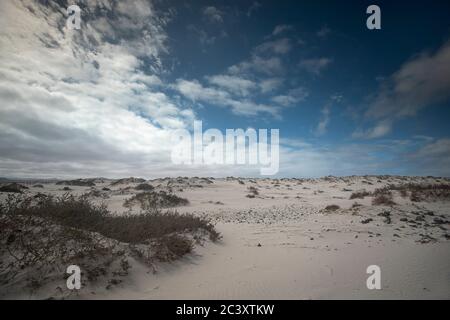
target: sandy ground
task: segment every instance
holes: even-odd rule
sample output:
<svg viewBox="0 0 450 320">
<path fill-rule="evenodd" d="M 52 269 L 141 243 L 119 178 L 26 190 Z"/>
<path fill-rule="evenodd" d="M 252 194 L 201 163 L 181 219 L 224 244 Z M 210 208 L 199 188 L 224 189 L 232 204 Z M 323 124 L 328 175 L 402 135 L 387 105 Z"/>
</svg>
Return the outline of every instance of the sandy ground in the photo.
<svg viewBox="0 0 450 320">
<path fill-rule="evenodd" d="M 411 202 L 409 198 L 394 193 L 395 206 L 372 206 L 372 197 L 350 200 L 351 193 L 363 189 L 370 191 L 387 185 L 411 182 L 424 183 L 448 183 L 447 179 L 367 176 L 300 180 L 240 179 L 235 178 L 221 179 L 161 179 L 146 181 L 157 189 L 172 191 L 179 196 L 188 199 L 190 204 L 176 210 L 206 216 L 212 220 L 223 237 L 219 243 L 206 242 L 203 246 L 197 246 L 194 253 L 175 262 L 158 264 L 156 273 L 134 260 L 131 274 L 123 283 L 111 289 L 95 288 L 74 293 L 73 298 L 102 299 L 315 299 L 425 299 L 450 299 L 450 282 L 449 201 Z M 93 201 L 106 203 L 111 211 L 119 215 L 127 211 L 122 202 L 137 192 L 133 188 L 138 183 L 126 182 L 111 186 L 111 180 L 97 181 L 95 188 L 70 186 L 72 193 L 80 194 L 96 189 L 109 188 L 105 198 L 94 197 Z M 381 290 L 368 290 L 366 284 L 368 265 L 378 265 L 381 269 Z M 58 194 L 66 192 L 61 185 L 45 184 L 43 188 L 30 187 L 29 193 L 40 192 Z M 247 197 L 251 186 L 259 191 L 254 198 Z M 388 210 L 391 218 L 390 224 L 379 214 Z M 338 210 L 324 210 L 327 205 L 339 205 Z M 138 212 L 140 208 L 136 207 L 131 212 Z M 356 201 L 361 206 L 353 206 Z"/>
</svg>

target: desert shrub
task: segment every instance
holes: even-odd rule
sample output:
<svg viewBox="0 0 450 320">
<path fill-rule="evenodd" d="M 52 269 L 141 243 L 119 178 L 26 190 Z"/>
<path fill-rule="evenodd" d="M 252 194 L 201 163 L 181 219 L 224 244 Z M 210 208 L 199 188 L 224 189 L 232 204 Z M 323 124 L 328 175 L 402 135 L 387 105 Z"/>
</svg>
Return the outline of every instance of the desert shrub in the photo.
<svg viewBox="0 0 450 320">
<path fill-rule="evenodd" d="M 145 181 L 145 179 L 139 178 L 129 177 L 131 178 L 125 178 L 119 179 L 115 181 L 110 184 L 112 186 L 120 184 L 137 183 L 144 183 Z"/>
<path fill-rule="evenodd" d="M 22 189 L 28 189 L 28 188 L 16 183 L 9 183 L 11 184 L 4 185 L 0 187 L 0 192 L 21 193 L 22 193 Z"/>
<path fill-rule="evenodd" d="M 99 241 L 98 235 L 81 230 L 57 225 L 46 219 L 30 215 L 11 215 L 1 214 L 0 219 L 0 226 L 2 231 L 0 235 L 0 255 L 2 263 L 0 263 L 0 283 L 3 289 L 20 281 L 24 287 L 32 291 L 38 289 L 47 280 L 53 278 L 60 279 L 62 270 L 71 264 L 80 265 L 90 280 L 95 280 L 99 274 L 95 272 L 112 262 L 118 253 L 113 242 Z"/>
<path fill-rule="evenodd" d="M 59 181 L 55 184 L 58 185 L 77 186 L 95 186 L 95 184 L 92 179 L 76 179 L 74 180 L 69 180 Z"/>
<path fill-rule="evenodd" d="M 246 195 L 246 197 L 251 198 L 255 198 L 256 195 L 259 195 L 259 193 L 258 189 L 253 186 L 249 186 L 248 188 L 249 194 Z"/>
<path fill-rule="evenodd" d="M 171 193 L 163 191 L 156 192 L 152 191 L 148 192 L 139 193 L 124 201 L 124 207 L 130 208 L 134 205 L 139 204 L 143 210 L 148 210 L 154 208 L 167 208 L 187 205 L 190 203 L 187 199 L 179 197 Z"/>
<path fill-rule="evenodd" d="M 84 196 L 77 197 L 67 193 L 59 197 L 55 197 L 50 195 L 43 195 L 37 199 L 25 197 L 8 197 L 5 203 L 0 206 L 0 214 L 4 214 L 30 216 L 35 216 L 48 219 L 59 225 L 90 230 L 95 229 L 97 225 L 101 224 L 102 220 L 108 213 L 105 205 L 96 205 L 92 203 Z"/>
<path fill-rule="evenodd" d="M 94 205 L 86 196 L 76 197 L 72 195 L 66 194 L 60 197 L 44 196 L 38 200 L 27 197 L 9 197 L 5 203 L 0 205 L 0 215 L 19 216 L 30 216 L 44 218 L 58 225 L 99 233 L 109 238 L 128 243 L 143 243 L 147 240 L 175 233 L 194 232 L 201 229 L 210 233 L 210 238 L 215 241 L 220 237 L 210 222 L 203 218 L 188 214 L 180 214 L 175 211 L 163 212 L 157 209 L 134 215 L 115 216 L 110 213 L 105 204 Z"/>
<path fill-rule="evenodd" d="M 385 190 L 390 191 L 399 191 L 402 197 L 406 197 L 410 191 L 410 200 L 415 202 L 440 199 L 438 200 L 450 200 L 450 184 L 437 183 L 435 184 L 413 183 L 405 183 L 403 184 L 399 184 L 397 185 L 391 184 L 384 188 Z"/>
<path fill-rule="evenodd" d="M 71 264 L 80 265 L 88 281 L 96 281 L 97 278 L 111 275 L 115 277 L 126 275 L 130 267 L 126 257 L 130 255 L 152 265 L 155 260 L 170 261 L 192 251 L 195 240 L 202 239 L 204 235 L 209 235 L 210 240 L 216 241 L 221 237 L 209 220 L 191 215 L 182 215 L 175 212 L 164 212 L 153 210 L 137 215 L 116 216 L 111 214 L 103 204 L 97 205 L 90 202 L 86 196 L 75 196 L 67 194 L 57 197 L 42 194 L 38 197 L 19 195 L 9 195 L 0 205 L 0 285 L 2 289 L 13 286 L 21 286 L 21 290 L 35 290 L 47 282 L 60 279 L 62 270 Z M 121 282 L 115 278 L 109 280 L 107 288 L 112 284 Z"/>
<path fill-rule="evenodd" d="M 392 193 L 380 193 L 376 195 L 375 195 L 372 201 L 372 204 L 375 205 L 382 205 L 391 206 L 396 204 L 393 200 Z"/>
<path fill-rule="evenodd" d="M 363 198 L 370 195 L 370 193 L 368 191 L 364 190 L 361 191 L 353 192 L 350 196 L 349 200 L 350 199 L 365 199 Z"/>
<path fill-rule="evenodd" d="M 135 187 L 136 190 L 149 191 L 154 190 L 154 187 L 152 185 L 144 183 L 140 184 Z"/>
<path fill-rule="evenodd" d="M 390 224 L 391 222 L 391 216 L 390 211 L 384 211 L 380 213 L 379 212 L 378 216 L 384 217 L 384 221 L 385 223 Z"/>
<path fill-rule="evenodd" d="M 169 235 L 161 238 L 156 247 L 156 254 L 155 258 L 161 261 L 169 261 L 177 259 L 193 251 L 193 245 L 192 241 L 184 236 L 178 235 Z"/>
<path fill-rule="evenodd" d="M 158 210 L 154 211 L 149 211 L 136 215 L 110 216 L 105 217 L 102 222 L 102 226 L 97 231 L 106 236 L 123 242 L 135 244 L 145 243 L 150 239 L 162 237 L 169 234 L 191 232 L 203 230 L 208 232 L 212 241 L 218 240 L 220 236 L 215 230 L 213 225 L 208 221 L 202 218 L 189 214 L 180 214 L 175 211 L 164 212 Z"/>
<path fill-rule="evenodd" d="M 329 205 L 325 207 L 325 210 L 328 211 L 335 211 L 341 208 L 338 205 L 332 204 L 333 205 Z"/>
<path fill-rule="evenodd" d="M 85 194 L 86 197 L 90 197 L 106 199 L 109 197 L 109 194 L 103 190 L 93 189 L 86 193 Z"/>
<path fill-rule="evenodd" d="M 38 188 L 43 188 L 45 187 L 41 184 L 36 184 L 34 185 L 33 186 L 33 187 Z"/>
</svg>

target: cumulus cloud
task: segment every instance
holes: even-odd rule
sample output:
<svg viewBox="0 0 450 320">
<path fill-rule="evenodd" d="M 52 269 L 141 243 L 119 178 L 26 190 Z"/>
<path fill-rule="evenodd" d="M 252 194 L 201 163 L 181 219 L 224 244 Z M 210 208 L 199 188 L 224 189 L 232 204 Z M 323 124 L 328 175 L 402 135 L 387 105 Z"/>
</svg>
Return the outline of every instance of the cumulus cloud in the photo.
<svg viewBox="0 0 450 320">
<path fill-rule="evenodd" d="M 0 165 L 2 174 L 21 174 L 31 172 L 63 175 L 87 172 L 98 169 L 97 175 L 121 172 L 148 174 L 151 165 L 166 162 L 170 153 L 166 145 L 170 145 L 170 130 L 185 127 L 195 119 L 194 111 L 177 106 L 160 88 L 162 83 L 157 73 L 163 71 L 162 56 L 169 51 L 165 44 L 167 36 L 164 31 L 167 19 L 156 11 L 148 1 L 92 1 L 80 3 L 83 15 L 81 30 L 68 30 L 65 25 L 65 9 L 53 2 L 46 5 L 33 1 L 3 1 L 0 5 L 0 97 L 2 101 L 0 112 Z"/>
</svg>

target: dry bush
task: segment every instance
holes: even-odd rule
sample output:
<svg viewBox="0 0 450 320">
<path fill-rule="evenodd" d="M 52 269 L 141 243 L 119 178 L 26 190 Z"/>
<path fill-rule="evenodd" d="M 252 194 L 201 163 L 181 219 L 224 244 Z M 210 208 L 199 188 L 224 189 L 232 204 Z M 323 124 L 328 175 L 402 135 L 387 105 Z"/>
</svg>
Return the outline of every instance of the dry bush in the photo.
<svg viewBox="0 0 450 320">
<path fill-rule="evenodd" d="M 362 207 L 361 206 L 363 205 L 357 202 L 355 202 L 352 204 L 352 208 Z"/>
<path fill-rule="evenodd" d="M 353 192 L 350 197 L 349 199 L 364 199 L 365 197 L 370 195 L 370 193 L 368 191 L 364 190 L 361 191 Z"/>
<path fill-rule="evenodd" d="M 161 261 L 171 261 L 179 258 L 193 251 L 193 245 L 192 241 L 184 236 L 178 235 L 169 235 L 161 238 L 156 247 L 156 258 Z"/>
<path fill-rule="evenodd" d="M 382 205 L 391 206 L 397 204 L 393 201 L 393 197 L 391 192 L 385 193 L 387 192 L 382 192 L 384 193 L 379 193 L 375 195 L 372 201 L 372 205 Z"/>
<path fill-rule="evenodd" d="M 256 195 L 259 195 L 259 193 L 258 189 L 253 186 L 249 186 L 248 188 L 249 194 L 246 195 L 246 197 L 251 198 L 255 198 Z"/>
<path fill-rule="evenodd" d="M 391 184 L 384 188 L 385 190 L 394 191 L 399 191 L 401 196 L 406 197 L 410 192 L 410 200 L 414 202 L 434 200 L 450 200 L 450 185 L 441 183 L 437 184 L 411 183 L 406 183 L 395 185 Z"/>
<path fill-rule="evenodd" d="M 147 243 L 149 239 L 164 237 L 169 234 L 179 233 L 194 232 L 200 230 L 204 230 L 208 232 L 211 240 L 215 241 L 219 239 L 220 235 L 214 228 L 210 222 L 202 218 L 189 214 L 180 214 L 176 212 L 162 212 L 157 210 L 155 211 L 148 211 L 138 215 L 108 216 L 103 219 L 102 225 L 98 232 L 110 238 L 116 239 L 122 242 L 134 244 Z"/>
<path fill-rule="evenodd" d="M 77 179 L 73 180 L 58 181 L 56 184 L 56 185 L 60 185 L 77 186 L 95 186 L 95 184 L 92 179 Z"/>
<path fill-rule="evenodd" d="M 65 273 L 65 269 L 68 265 L 75 264 L 80 266 L 90 281 L 95 281 L 99 275 L 106 274 L 106 268 L 122 251 L 117 250 L 117 243 L 111 240 L 105 241 L 98 234 L 55 224 L 48 220 L 40 217 L 29 215 L 0 214 L 0 226 L 2 231 L 0 235 L 0 285 L 6 290 L 7 286 L 20 284 L 24 289 L 37 290 L 45 281 L 60 279 Z"/>
<path fill-rule="evenodd" d="M 328 211 L 335 211 L 341 208 L 338 205 L 332 204 L 333 205 L 329 205 L 325 207 L 325 210 Z"/>
<path fill-rule="evenodd" d="M 9 183 L 11 184 L 4 185 L 0 187 L 0 192 L 20 193 L 22 193 L 22 189 L 28 189 L 28 187 L 21 185 L 17 183 Z"/>
<path fill-rule="evenodd" d="M 137 185 L 135 188 L 135 190 L 147 191 L 151 191 L 155 189 L 154 188 L 152 185 L 145 183 L 144 183 Z"/>
<path fill-rule="evenodd" d="M 193 232 L 202 229 L 210 233 L 212 240 L 216 240 L 220 237 L 211 223 L 203 218 L 188 214 L 183 215 L 174 211 L 163 212 L 158 209 L 149 210 L 140 214 L 119 216 L 111 215 L 105 204 L 95 205 L 85 195 L 78 197 L 68 194 L 59 197 L 45 196 L 37 199 L 26 197 L 9 197 L 5 203 L 0 206 L 0 214 L 28 216 L 35 216 L 47 219 L 58 225 L 80 229 L 93 232 L 97 232 L 109 238 L 128 243 L 144 243 L 149 239 L 158 238 L 173 233 Z"/>
<path fill-rule="evenodd" d="M 152 191 L 150 192 L 145 192 L 134 195 L 130 198 L 125 200 L 123 206 L 129 208 L 130 208 L 134 205 L 139 204 L 143 210 L 149 210 L 155 208 L 166 208 L 189 205 L 189 201 L 187 199 L 179 197 L 171 193 L 163 191 L 156 192 Z"/>
<path fill-rule="evenodd" d="M 137 178 L 131 177 L 129 178 L 125 178 L 119 179 L 115 181 L 113 181 L 110 185 L 112 186 L 120 184 L 137 183 L 143 183 L 147 180 L 141 178 Z"/>
<path fill-rule="evenodd" d="M 192 215 L 182 215 L 175 212 L 164 212 L 153 210 L 137 215 L 116 216 L 111 214 L 104 205 L 95 205 L 85 196 L 76 197 L 68 194 L 58 197 L 43 195 L 37 197 L 9 195 L 0 206 L 0 286 L 13 286 L 19 283 L 30 290 L 37 289 L 47 281 L 60 279 L 68 265 L 73 264 L 79 265 L 86 274 L 89 281 L 95 281 L 98 277 L 110 274 L 126 275 L 128 270 L 126 256 L 132 256 L 151 264 L 157 260 L 170 261 L 192 251 L 195 240 L 201 240 L 205 234 L 213 241 L 217 241 L 221 236 L 209 221 Z"/>
</svg>

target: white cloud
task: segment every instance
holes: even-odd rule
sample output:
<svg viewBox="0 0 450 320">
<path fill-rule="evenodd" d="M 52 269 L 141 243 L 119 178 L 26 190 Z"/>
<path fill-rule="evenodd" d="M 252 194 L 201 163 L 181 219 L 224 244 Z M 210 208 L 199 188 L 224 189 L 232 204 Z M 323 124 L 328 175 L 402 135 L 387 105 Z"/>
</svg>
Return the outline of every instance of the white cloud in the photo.
<svg viewBox="0 0 450 320">
<path fill-rule="evenodd" d="M 279 78 L 267 78 L 269 79 L 264 79 L 260 81 L 259 86 L 262 93 L 268 93 L 273 91 L 280 87 L 283 83 L 283 79 Z"/>
<path fill-rule="evenodd" d="M 301 87 L 298 88 L 289 90 L 287 94 L 283 95 L 279 95 L 272 98 L 272 101 L 280 105 L 287 107 L 287 106 L 291 106 L 299 102 L 303 101 L 308 97 L 309 93 L 305 88 Z"/>
<path fill-rule="evenodd" d="M 234 94 L 244 96 L 248 96 L 251 92 L 253 90 L 257 87 L 256 83 L 250 80 L 236 76 L 224 75 L 216 75 L 212 76 L 207 77 L 208 82 L 219 87 L 228 91 Z"/>
<path fill-rule="evenodd" d="M 276 36 L 280 34 L 293 29 L 293 26 L 284 24 L 280 25 L 276 25 L 272 33 L 273 36 Z"/>
<path fill-rule="evenodd" d="M 224 13 L 220 10 L 217 8 L 213 6 L 208 6 L 203 9 L 203 14 L 210 22 L 221 23 L 223 22 L 223 17 Z"/>
<path fill-rule="evenodd" d="M 358 129 L 352 134 L 353 139 L 354 138 L 362 138 L 371 139 L 378 138 L 382 137 L 391 132 L 392 128 L 392 122 L 389 120 L 385 120 L 379 122 L 373 127 L 366 130 Z"/>
<path fill-rule="evenodd" d="M 263 104 L 259 104 L 247 99 L 241 99 L 239 100 L 232 97 L 227 91 L 220 89 L 202 86 L 198 81 L 194 80 L 191 81 L 183 79 L 178 79 L 174 88 L 187 98 L 195 102 L 204 102 L 214 106 L 229 107 L 235 115 L 254 116 L 261 114 L 268 114 L 276 118 L 280 118 L 280 108 Z"/>
<path fill-rule="evenodd" d="M 64 8 L 45 6 L 33 1 L 13 2 L 5 1 L 0 3 L 0 97 L 2 104 L 0 111 L 0 174 L 21 175 L 27 173 L 60 175 L 69 173 L 74 175 L 84 172 L 103 174 L 120 173 L 149 174 L 152 166 L 166 162 L 170 156 L 170 129 L 187 127 L 195 117 L 192 110 L 180 108 L 160 89 L 163 84 L 156 72 L 163 71 L 161 56 L 167 52 L 164 28 L 166 21 L 147 1 L 114 2 L 104 1 L 90 1 L 83 8 L 85 17 L 80 30 L 66 30 Z M 99 12 L 105 17 L 113 9 L 115 14 L 109 16 L 109 20 L 87 18 Z M 143 57 L 153 62 L 147 69 L 143 69 Z"/>
<path fill-rule="evenodd" d="M 399 70 L 394 73 L 391 77 L 383 82 L 381 87 L 375 98 L 367 111 L 366 116 L 377 119 L 385 117 L 392 117 L 399 118 L 407 116 L 414 116 L 422 109 L 450 99 L 450 43 L 449 41 L 433 54 L 429 53 L 423 53 L 403 64 Z"/>
<path fill-rule="evenodd" d="M 322 57 L 322 58 L 305 59 L 301 61 L 300 60 L 299 66 L 300 68 L 305 70 L 315 75 L 320 75 L 320 73 L 333 61 L 329 58 Z"/>
<path fill-rule="evenodd" d="M 287 38 L 283 38 L 277 40 L 264 42 L 264 43 L 256 47 L 255 51 L 261 53 L 267 52 L 271 52 L 277 54 L 284 54 L 288 53 L 291 49 L 291 44 L 289 39 Z"/>
<path fill-rule="evenodd" d="M 386 79 L 381 82 L 380 88 L 371 101 L 368 109 L 365 114 L 366 120 L 373 120 L 378 121 L 376 125 L 365 132 L 359 130 L 354 133 L 354 137 L 367 137 L 372 138 L 381 137 L 391 132 L 392 126 L 396 120 L 411 116 L 415 116 L 420 110 L 450 100 L 450 41 L 433 53 L 422 53 L 416 56 L 402 65 L 399 70 Z"/>
<path fill-rule="evenodd" d="M 315 134 L 318 136 L 324 135 L 327 132 L 329 123 L 330 121 L 330 105 L 328 104 L 322 108 L 321 113 L 322 115 L 320 120 L 315 130 Z"/>
<path fill-rule="evenodd" d="M 280 58 L 276 57 L 263 58 L 257 55 L 253 55 L 251 59 L 232 66 L 227 69 L 232 74 L 247 74 L 251 72 L 256 72 L 261 74 L 270 75 L 278 74 L 283 71 L 283 67 L 282 62 Z"/>
</svg>

